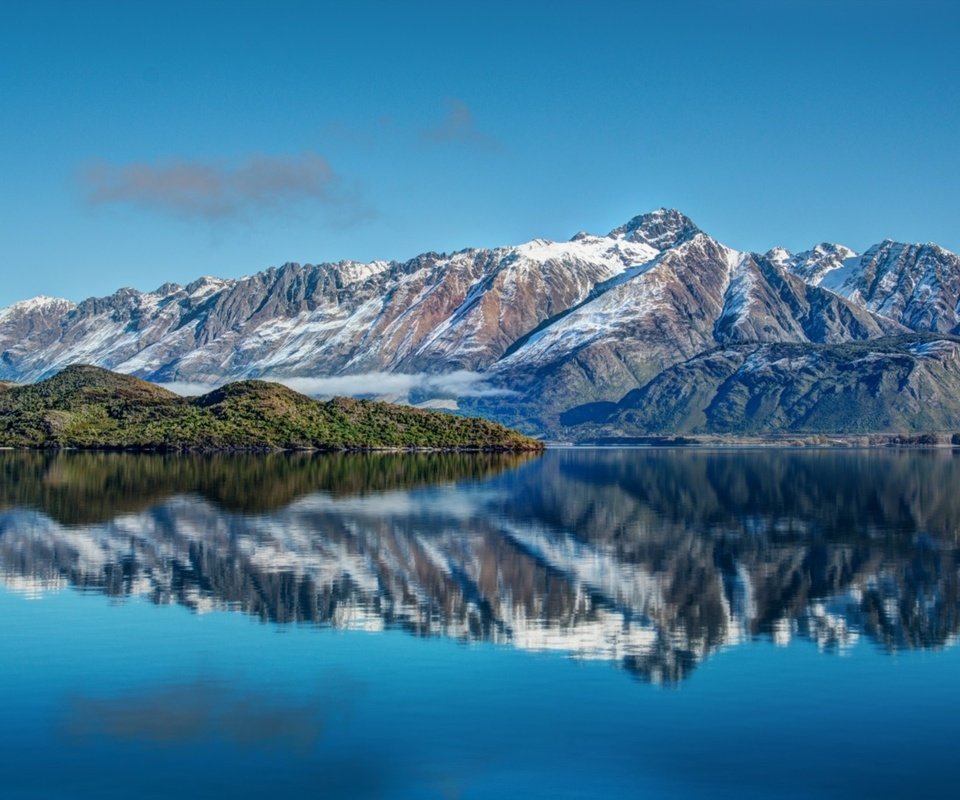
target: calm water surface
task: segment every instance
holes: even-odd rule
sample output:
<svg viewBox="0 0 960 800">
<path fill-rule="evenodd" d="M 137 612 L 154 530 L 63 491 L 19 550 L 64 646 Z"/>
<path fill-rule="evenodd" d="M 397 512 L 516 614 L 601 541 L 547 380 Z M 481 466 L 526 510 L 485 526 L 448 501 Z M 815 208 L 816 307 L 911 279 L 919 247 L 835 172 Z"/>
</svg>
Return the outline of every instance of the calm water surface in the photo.
<svg viewBox="0 0 960 800">
<path fill-rule="evenodd" d="M 555 450 L 540 457 L 440 455 L 205 457 L 0 453 L 0 798 L 237 797 L 547 798 L 600 797 L 955 797 L 960 709 L 960 452 Z"/>
</svg>

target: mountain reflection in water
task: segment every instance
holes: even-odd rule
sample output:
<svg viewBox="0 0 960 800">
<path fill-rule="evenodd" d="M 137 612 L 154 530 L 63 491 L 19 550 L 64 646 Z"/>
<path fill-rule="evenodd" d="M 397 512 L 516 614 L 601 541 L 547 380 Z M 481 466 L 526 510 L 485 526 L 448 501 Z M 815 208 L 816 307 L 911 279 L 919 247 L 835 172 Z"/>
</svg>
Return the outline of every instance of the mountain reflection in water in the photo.
<svg viewBox="0 0 960 800">
<path fill-rule="evenodd" d="M 801 636 L 826 649 L 845 649 L 865 636 L 887 650 L 944 647 L 958 632 L 958 531 L 960 527 L 960 456 L 952 452 L 834 451 L 555 450 L 536 456 L 457 454 L 182 456 L 69 453 L 0 453 L 0 578 L 8 588 L 35 595 L 71 586 L 119 597 L 136 595 L 197 610 L 234 608 L 276 623 L 296 622 L 368 630 L 398 627 L 418 635 L 440 635 L 614 661 L 646 680 L 677 682 L 715 650 L 760 635 L 780 644 Z"/>
</svg>

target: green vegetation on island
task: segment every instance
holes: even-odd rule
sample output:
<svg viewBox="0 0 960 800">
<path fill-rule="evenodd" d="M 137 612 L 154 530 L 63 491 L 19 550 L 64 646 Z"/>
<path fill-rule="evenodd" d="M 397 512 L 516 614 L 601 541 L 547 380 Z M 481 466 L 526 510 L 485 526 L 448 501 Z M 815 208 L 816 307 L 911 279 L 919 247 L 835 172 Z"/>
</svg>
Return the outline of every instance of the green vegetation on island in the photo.
<svg viewBox="0 0 960 800">
<path fill-rule="evenodd" d="M 489 421 L 380 402 L 339 398 L 320 402 L 278 384 L 260 381 L 233 382 L 200 397 L 184 398 L 148 382 L 97 367 L 74 365 L 39 383 L 0 389 L 0 447 L 160 450 L 340 450 L 419 449 L 514 451 L 541 449 L 542 443 Z"/>
</svg>

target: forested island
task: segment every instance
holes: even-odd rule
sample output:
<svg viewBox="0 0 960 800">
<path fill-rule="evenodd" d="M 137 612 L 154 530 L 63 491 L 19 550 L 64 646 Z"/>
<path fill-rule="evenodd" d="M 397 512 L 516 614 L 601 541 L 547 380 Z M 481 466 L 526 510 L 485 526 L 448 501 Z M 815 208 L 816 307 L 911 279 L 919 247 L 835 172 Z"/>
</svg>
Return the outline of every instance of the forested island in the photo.
<svg viewBox="0 0 960 800">
<path fill-rule="evenodd" d="M 231 383 L 198 397 L 182 397 L 147 381 L 94 366 L 74 365 L 45 380 L 30 385 L 0 384 L 0 447 L 193 451 L 244 450 L 378 450 L 383 449 L 517 451 L 542 450 L 543 443 L 487 420 L 381 402 L 343 398 L 319 401 L 276 383 L 252 380 Z"/>
</svg>

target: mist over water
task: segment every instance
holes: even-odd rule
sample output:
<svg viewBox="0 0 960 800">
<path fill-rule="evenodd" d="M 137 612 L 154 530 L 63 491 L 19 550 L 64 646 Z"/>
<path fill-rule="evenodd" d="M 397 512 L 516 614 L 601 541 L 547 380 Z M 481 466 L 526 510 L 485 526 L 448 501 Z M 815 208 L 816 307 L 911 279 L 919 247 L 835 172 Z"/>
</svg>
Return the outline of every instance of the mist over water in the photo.
<svg viewBox="0 0 960 800">
<path fill-rule="evenodd" d="M 199 794 L 228 786 L 236 793 L 324 786 L 330 796 L 625 796 L 799 796 L 839 796 L 949 793 L 949 735 L 960 700 L 955 683 L 960 606 L 960 455 L 950 451 L 757 451 L 567 449 L 534 455 L 375 455 L 175 456 L 78 453 L 0 453 L 0 638 L 0 711 L 9 722 L 4 753 L 23 797 L 63 791 L 57 777 L 30 764 L 86 765 L 88 779 L 72 786 L 73 796 L 111 796 L 96 766 L 120 759 L 152 773 L 175 760 L 178 768 L 139 792 L 148 794 L 192 779 Z M 576 757 L 557 765 L 557 750 L 584 741 Z M 396 742 L 400 730 L 425 744 L 414 748 Z"/>
</svg>

